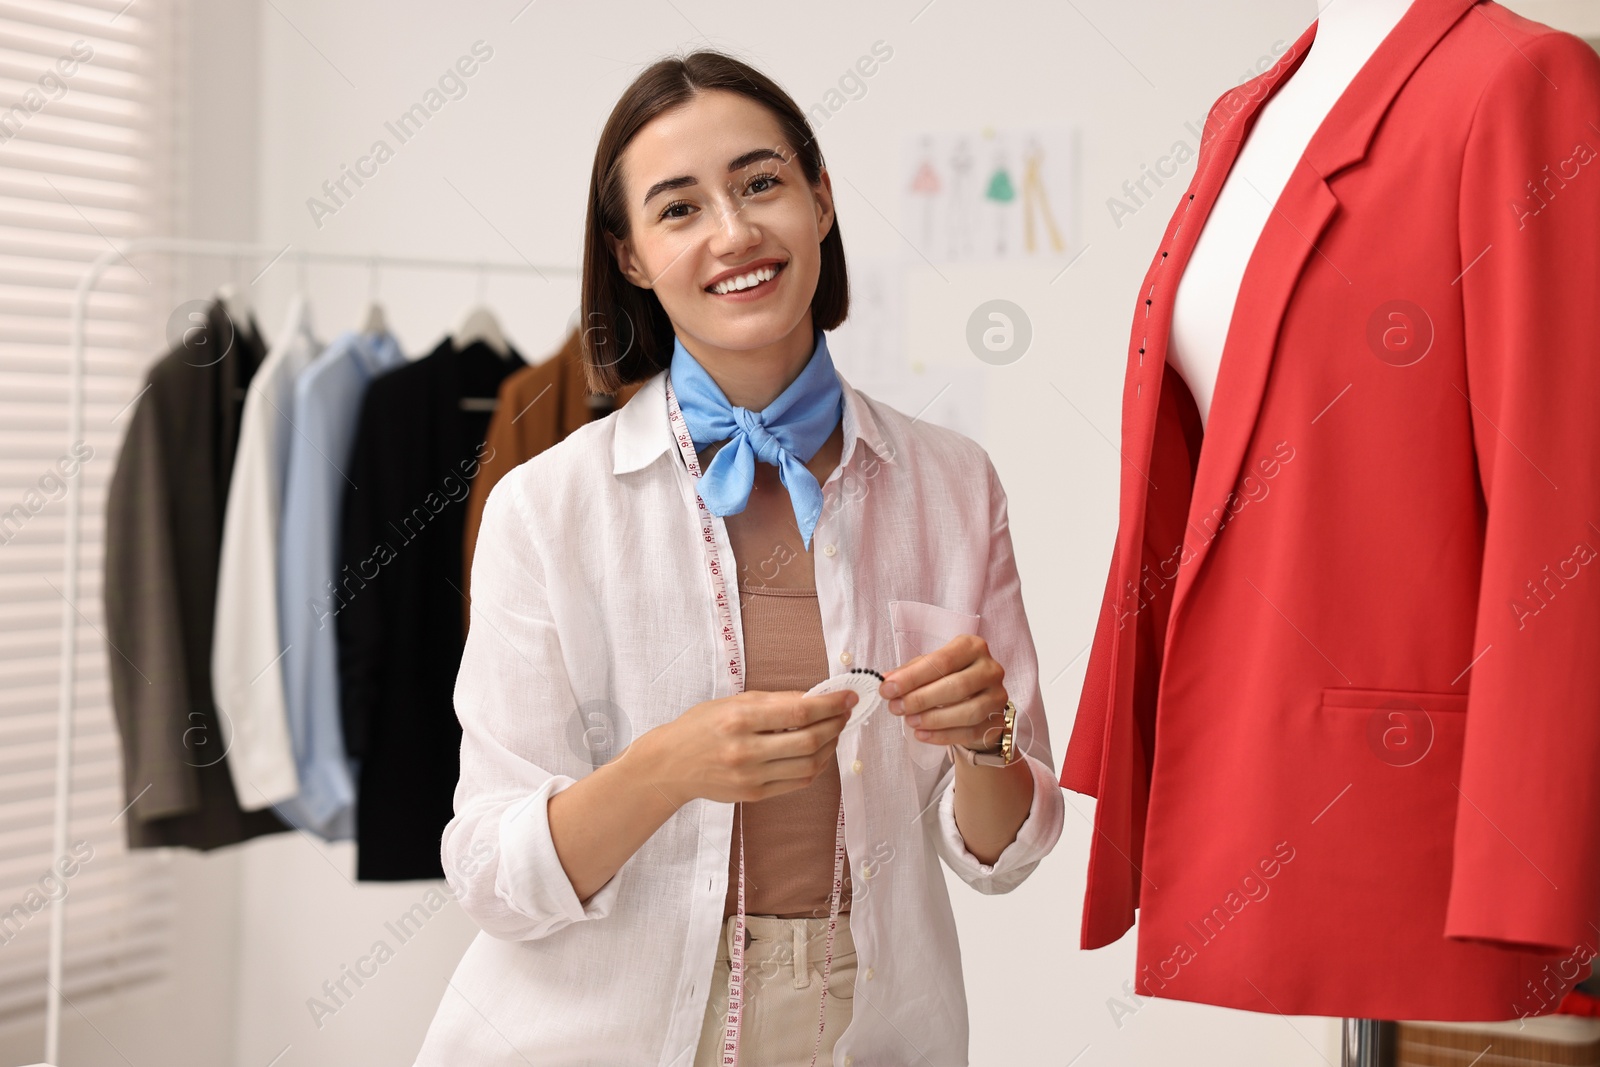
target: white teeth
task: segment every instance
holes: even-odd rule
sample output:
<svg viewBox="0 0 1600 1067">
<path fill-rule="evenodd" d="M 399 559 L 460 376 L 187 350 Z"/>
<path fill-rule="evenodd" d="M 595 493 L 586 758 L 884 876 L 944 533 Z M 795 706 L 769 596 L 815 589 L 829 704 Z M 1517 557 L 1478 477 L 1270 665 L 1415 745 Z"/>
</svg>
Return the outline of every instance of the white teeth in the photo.
<svg viewBox="0 0 1600 1067">
<path fill-rule="evenodd" d="M 712 287 L 712 291 L 720 295 L 749 288 L 762 282 L 772 279 L 778 272 L 777 267 L 765 267 L 749 274 L 728 279 Z"/>
</svg>

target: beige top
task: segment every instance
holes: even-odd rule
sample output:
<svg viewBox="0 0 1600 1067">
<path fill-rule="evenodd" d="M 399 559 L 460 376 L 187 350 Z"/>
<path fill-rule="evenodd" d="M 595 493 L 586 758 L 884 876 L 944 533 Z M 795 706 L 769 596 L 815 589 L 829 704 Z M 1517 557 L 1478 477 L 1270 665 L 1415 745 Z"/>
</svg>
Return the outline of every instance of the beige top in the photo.
<svg viewBox="0 0 1600 1067">
<path fill-rule="evenodd" d="M 835 836 L 841 793 L 837 761 L 830 759 L 824 771 L 809 786 L 736 806 L 729 861 L 729 880 L 723 917 L 733 916 L 737 907 L 740 818 L 744 820 L 745 914 L 775 915 L 783 918 L 828 917 L 832 885 Z M 747 690 L 804 691 L 828 677 L 828 663 L 816 590 L 740 585 Z M 840 912 L 851 910 L 850 860 L 845 857 Z"/>
</svg>

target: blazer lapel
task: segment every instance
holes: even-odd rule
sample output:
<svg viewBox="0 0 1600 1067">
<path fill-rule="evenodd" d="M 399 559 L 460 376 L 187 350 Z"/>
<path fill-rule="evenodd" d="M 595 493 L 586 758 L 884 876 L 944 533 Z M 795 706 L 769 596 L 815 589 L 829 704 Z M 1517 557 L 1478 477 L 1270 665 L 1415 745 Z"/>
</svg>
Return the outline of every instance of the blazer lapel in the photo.
<svg viewBox="0 0 1600 1067">
<path fill-rule="evenodd" d="M 1187 191 L 1188 205 L 1179 203 L 1141 288 L 1128 355 L 1122 404 L 1123 458 L 1120 493 L 1123 504 L 1116 557 L 1121 561 L 1121 576 L 1115 589 L 1121 616 L 1139 611 L 1138 576 L 1141 564 L 1141 546 L 1151 491 L 1158 488 L 1149 478 L 1171 322 L 1173 295 L 1203 227 L 1260 106 L 1303 61 L 1316 32 L 1313 23 L 1269 71 L 1221 96 L 1210 110 L 1205 121 L 1196 172 Z M 1122 680 L 1116 691 L 1123 691 L 1131 681 L 1132 657 L 1118 657 Z M 1120 645 L 1122 629 L 1119 625 L 1115 641 Z"/>
<path fill-rule="evenodd" d="M 1340 206 L 1329 179 L 1365 157 L 1382 117 L 1421 61 L 1477 0 L 1417 0 L 1360 70 L 1316 131 L 1273 209 L 1247 265 L 1225 343 L 1207 432 L 1201 450 L 1186 523 L 1189 562 L 1180 569 L 1173 595 L 1167 638 L 1169 643 L 1179 615 L 1237 500 L 1233 495 L 1255 428 L 1277 349 L 1278 330 L 1302 273 L 1314 259 L 1320 259 L 1322 268 L 1344 273 L 1321 253 L 1317 245 Z M 1209 210 L 1243 144 L 1258 108 L 1231 124 L 1239 139 L 1218 148 L 1215 187 L 1206 206 Z M 1191 252 L 1205 215 L 1201 215 L 1183 255 Z M 1286 79 L 1280 77 L 1261 99 L 1263 104 Z M 1309 46 L 1316 29 L 1315 22 L 1301 40 Z"/>
<path fill-rule="evenodd" d="M 1303 60 L 1316 31 L 1313 23 L 1269 71 L 1223 95 L 1211 108 L 1205 123 L 1195 177 L 1169 224 L 1140 291 L 1128 356 L 1123 395 L 1123 457 L 1120 496 L 1122 505 L 1113 573 L 1118 606 L 1112 617 L 1123 621 L 1140 611 L 1140 573 L 1146 514 L 1157 486 L 1149 478 L 1171 318 L 1172 295 L 1258 108 Z M 1137 655 L 1132 637 L 1137 628 L 1119 622 L 1111 632 L 1113 683 L 1107 690 L 1100 737 L 1093 743 L 1099 750 L 1101 772 L 1095 821 L 1096 831 L 1115 846 L 1115 854 L 1097 846 L 1091 856 L 1083 922 L 1085 948 L 1110 943 L 1131 925 L 1143 875 L 1133 856 L 1141 856 L 1150 753 L 1145 746 L 1146 728 L 1134 721 L 1133 704 Z M 1084 728 L 1086 706 L 1081 708 L 1074 735 Z"/>
</svg>

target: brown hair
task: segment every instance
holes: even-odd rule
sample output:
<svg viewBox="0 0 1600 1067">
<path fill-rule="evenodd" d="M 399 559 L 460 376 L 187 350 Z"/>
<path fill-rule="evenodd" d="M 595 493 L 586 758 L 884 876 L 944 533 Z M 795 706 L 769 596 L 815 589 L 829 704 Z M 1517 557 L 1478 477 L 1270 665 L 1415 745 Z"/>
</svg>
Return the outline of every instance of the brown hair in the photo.
<svg viewBox="0 0 1600 1067">
<path fill-rule="evenodd" d="M 605 239 L 606 232 L 625 240 L 631 233 L 619 158 L 633 137 L 656 116 L 688 103 L 700 92 L 717 89 L 738 93 L 764 106 L 777 119 L 811 186 L 818 186 L 824 161 L 807 118 L 784 89 L 748 64 L 715 50 L 698 50 L 687 55 L 662 58 L 643 71 L 623 93 L 602 130 L 593 165 L 585 230 L 581 288 L 582 348 L 586 379 L 592 392 L 615 393 L 621 386 L 647 378 L 670 364 L 674 336 L 670 321 L 655 292 L 635 286 L 624 277 Z M 832 330 L 843 322 L 848 312 L 849 294 L 844 250 L 836 213 L 822 244 L 820 272 L 812 303 L 813 329 Z"/>
</svg>

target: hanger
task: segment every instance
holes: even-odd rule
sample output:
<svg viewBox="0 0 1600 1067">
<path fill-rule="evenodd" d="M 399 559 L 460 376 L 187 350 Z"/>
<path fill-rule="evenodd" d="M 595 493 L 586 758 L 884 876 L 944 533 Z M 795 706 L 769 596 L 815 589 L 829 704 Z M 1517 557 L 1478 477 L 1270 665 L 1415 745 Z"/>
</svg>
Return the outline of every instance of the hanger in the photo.
<svg viewBox="0 0 1600 1067">
<path fill-rule="evenodd" d="M 303 248 L 299 254 L 299 260 L 297 274 L 297 291 L 293 301 L 294 315 L 294 326 L 290 328 L 299 330 L 307 340 L 313 343 L 314 348 L 319 351 L 324 347 L 318 340 L 311 320 L 308 278 L 308 253 Z"/>
<path fill-rule="evenodd" d="M 452 336 L 452 344 L 459 352 L 477 341 L 485 344 L 503 359 L 512 360 L 510 346 L 496 316 L 486 303 L 487 274 L 481 263 L 479 268 L 477 301 L 461 318 Z"/>
<path fill-rule="evenodd" d="M 480 262 L 478 274 L 477 302 L 462 316 L 451 338 L 453 347 L 459 352 L 476 342 L 482 342 L 504 360 L 515 362 L 510 346 L 496 316 L 486 303 L 487 271 Z M 459 398 L 458 407 L 463 412 L 494 412 L 498 406 L 498 397 L 480 397 L 466 396 Z"/>
<path fill-rule="evenodd" d="M 215 297 L 222 305 L 224 313 L 232 325 L 236 335 L 247 335 L 264 342 L 259 329 L 255 323 L 248 289 L 237 283 L 241 265 L 239 257 L 235 255 L 232 259 L 232 271 L 234 279 L 220 284 L 215 291 Z M 244 386 L 234 385 L 232 395 L 234 402 L 242 402 L 246 394 Z"/>
<path fill-rule="evenodd" d="M 241 264 L 239 256 L 235 255 L 231 258 L 233 280 L 223 282 L 216 288 L 215 297 L 222 303 L 225 312 L 237 331 L 250 332 L 252 320 L 252 307 L 248 288 L 238 284 Z"/>
<path fill-rule="evenodd" d="M 376 257 L 370 261 L 369 287 L 369 301 L 361 329 L 363 333 L 382 334 L 389 331 L 383 306 L 378 298 L 378 269 Z"/>
<path fill-rule="evenodd" d="M 215 296 L 223 305 L 225 313 L 238 329 L 244 329 L 248 327 L 251 309 L 248 297 L 231 282 L 224 282 L 216 289 Z"/>
<path fill-rule="evenodd" d="M 215 291 L 215 297 L 222 305 L 224 313 L 232 325 L 236 335 L 250 337 L 265 350 L 267 343 L 255 319 L 248 287 L 239 283 L 242 272 L 242 262 L 237 254 L 231 257 L 233 279 L 220 284 Z M 247 393 L 244 387 L 236 385 L 233 390 L 233 399 L 241 403 Z"/>
</svg>

